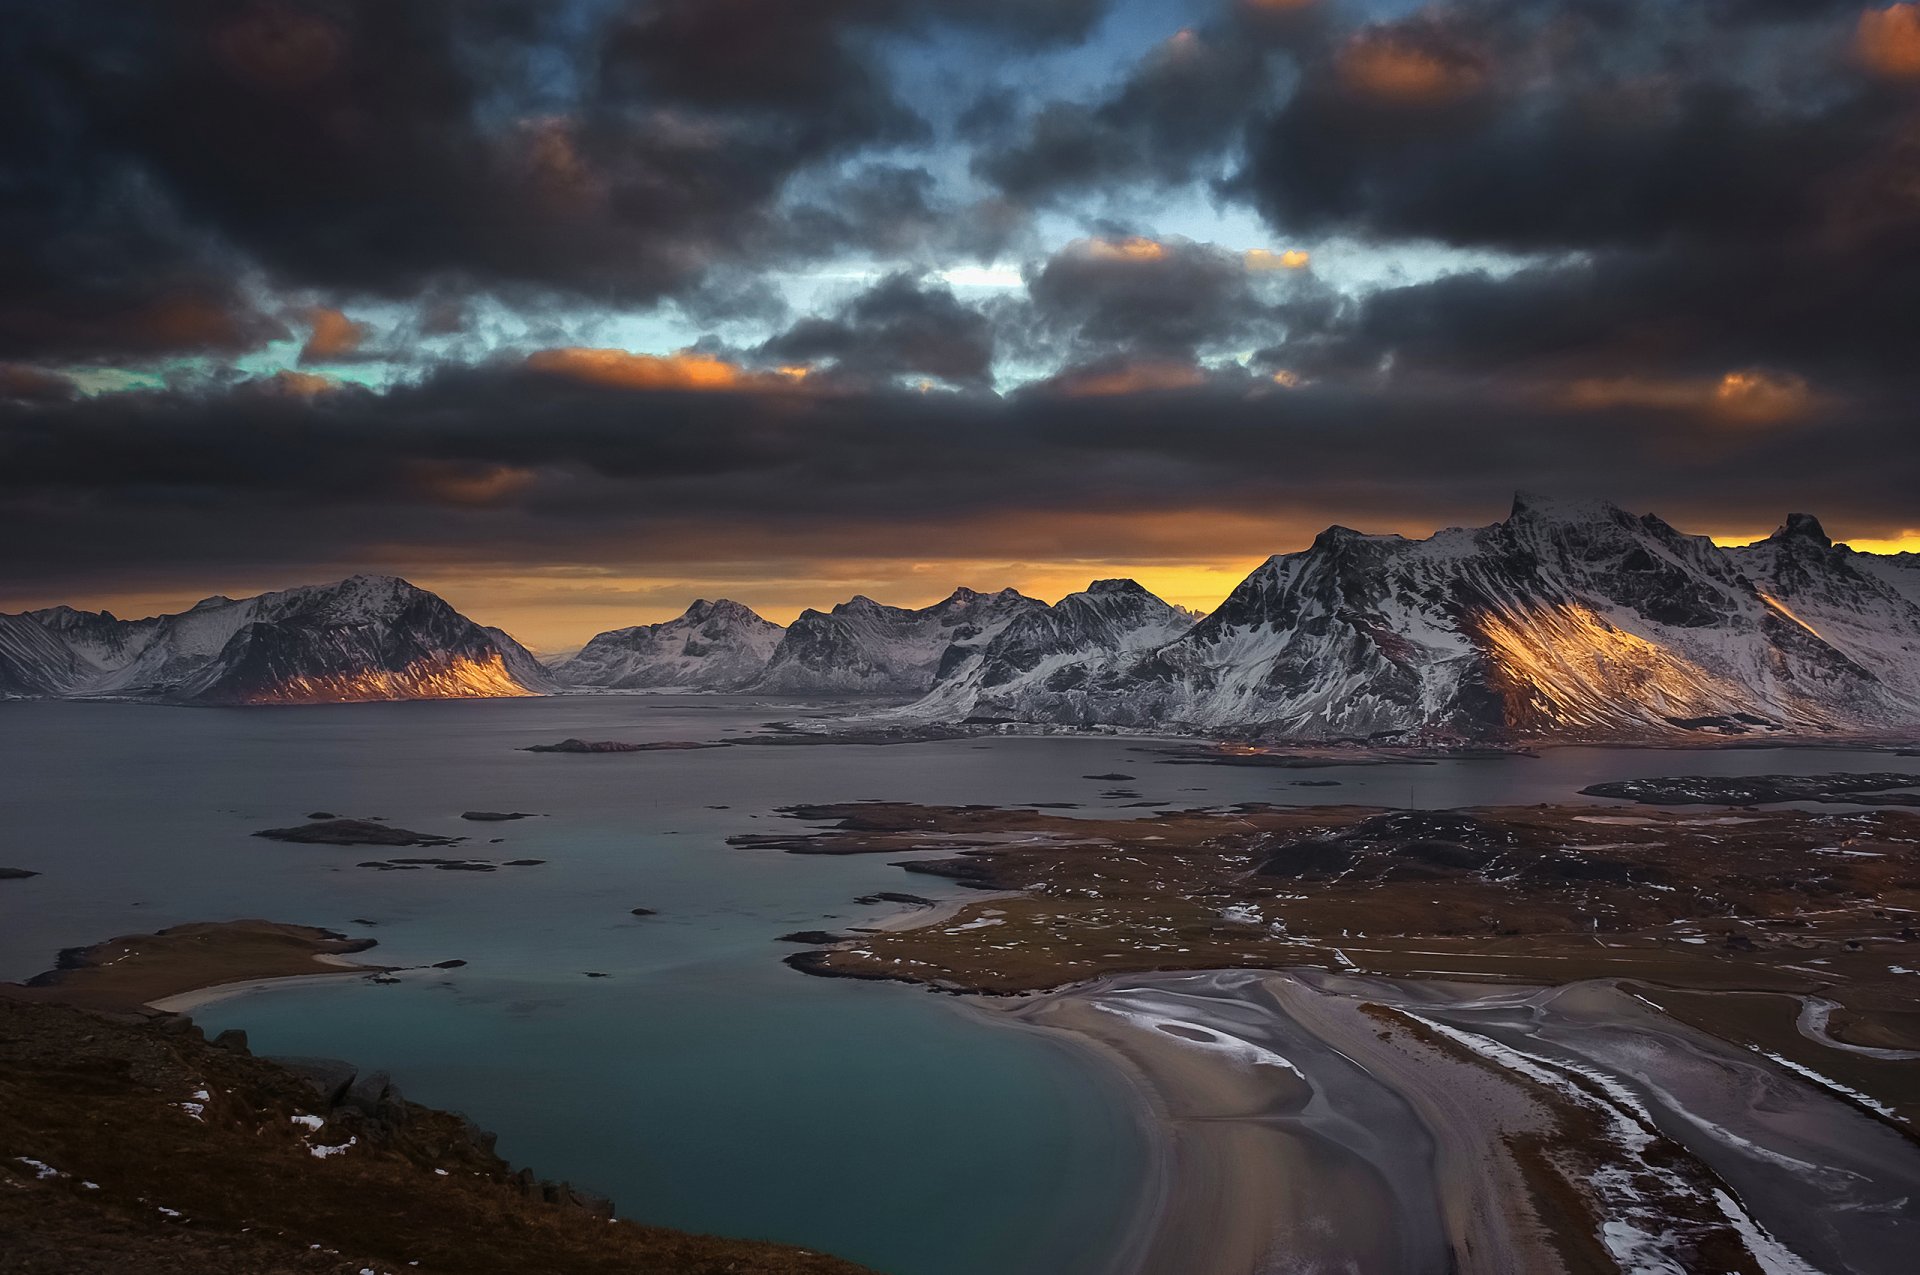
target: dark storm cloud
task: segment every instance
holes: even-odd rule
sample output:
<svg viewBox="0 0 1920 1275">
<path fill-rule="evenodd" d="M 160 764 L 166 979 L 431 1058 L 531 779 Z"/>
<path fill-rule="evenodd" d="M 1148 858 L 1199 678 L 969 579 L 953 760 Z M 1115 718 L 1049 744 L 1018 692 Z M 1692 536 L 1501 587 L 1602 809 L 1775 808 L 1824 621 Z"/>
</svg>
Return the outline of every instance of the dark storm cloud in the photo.
<svg viewBox="0 0 1920 1275">
<path fill-rule="evenodd" d="M 941 194 L 941 182 L 924 166 L 869 162 L 812 182 L 781 209 L 759 254 L 768 259 L 793 259 L 844 253 L 872 259 L 929 264 L 961 258 L 990 261 L 1010 252 L 1030 231 L 1028 213 L 1006 201 L 990 197 L 961 204 Z"/>
<path fill-rule="evenodd" d="M 986 315 L 958 301 L 948 287 L 928 285 L 915 275 L 901 272 L 883 280 L 827 317 L 809 317 L 764 343 L 759 355 L 780 363 L 827 364 L 828 374 L 846 383 L 885 383 L 900 377 L 932 377 L 958 386 L 989 387 L 993 381 L 994 331 Z"/>
<path fill-rule="evenodd" d="M 1179 239 L 1161 241 L 1138 237 L 1093 238 L 1072 244 L 1027 274 L 1032 319 L 1041 330 L 1061 338 L 1075 357 L 1085 359 L 1106 352 L 1188 357 L 1203 349 L 1251 339 L 1273 339 L 1286 330 L 1290 302 L 1314 293 L 1315 285 L 1305 270 L 1286 268 L 1276 254 L 1245 254 Z"/>
<path fill-rule="evenodd" d="M 608 303 L 642 303 L 697 287 L 710 266 L 743 258 L 757 245 L 798 243 L 770 228 L 776 199 L 792 175 L 873 145 L 926 139 L 928 128 L 894 82 L 878 45 L 884 37 L 968 27 L 1015 46 L 1077 38 L 1100 12 L 1100 0 L 817 0 L 637 0 L 613 5 L 566 5 L 537 0 L 106 0 L 94 5 L 11 5 L 0 63 L 0 233 L 0 356 L 69 361 L 244 351 L 285 333 L 241 285 L 257 269 L 270 286 L 406 299 L 431 289 L 552 289 Z"/>
<path fill-rule="evenodd" d="M 1606 495 L 1698 528 L 1772 525 L 1789 505 L 1842 512 L 1855 526 L 1898 528 L 1911 519 L 1912 471 L 1888 460 L 1904 453 L 1910 423 L 1905 403 L 1856 401 L 1818 426 L 1702 420 L 1681 402 L 1661 409 L 1513 401 L 1441 390 L 1282 389 L 1243 373 L 1157 393 L 1079 396 L 1036 388 L 1011 396 L 768 389 L 716 392 L 641 392 L 507 365 L 452 371 L 381 395 L 350 388 L 308 393 L 143 393 L 69 402 L 0 403 L 0 563 L 15 584 L 171 571 L 186 579 L 211 564 L 244 562 L 300 577 L 323 563 L 435 561 L 478 554 L 495 563 L 696 561 L 799 552 L 964 554 L 980 545 L 1015 555 L 1042 541 L 1071 556 L 1099 556 L 1111 546 L 1075 543 L 1052 524 L 1082 518 L 1261 516 L 1358 522 L 1485 519 L 1516 486 Z"/>
<path fill-rule="evenodd" d="M 1883 393 L 1911 379 L 1912 297 L 1920 287 L 1920 199 L 1911 178 L 1920 157 L 1920 93 L 1862 60 L 1858 6 L 1726 3 L 1695 11 L 1627 0 L 1604 6 L 1505 3 L 1448 5 L 1334 39 L 1305 68 L 1301 89 L 1256 130 L 1240 186 L 1281 230 L 1530 254 L 1542 263 L 1510 274 L 1466 273 L 1356 298 L 1265 357 L 1330 373 L 1381 370 L 1486 378 L 1709 375 L 1757 366 L 1841 393 Z"/>
<path fill-rule="evenodd" d="M 1365 28 L 1330 46 L 1307 67 L 1301 89 L 1257 133 L 1243 180 L 1273 221 L 1301 233 L 1324 230 L 1521 251 L 1651 245 L 1672 236 L 1773 237 L 1806 226 L 1823 185 L 1868 156 L 1906 114 L 1906 103 L 1888 98 L 1842 63 L 1851 25 L 1738 27 L 1667 16 L 1646 4 L 1530 6 L 1507 2 L 1430 9 L 1402 23 Z M 1808 77 L 1809 64 L 1832 74 Z"/>
<path fill-rule="evenodd" d="M 1175 184 L 1191 180 L 1234 139 L 1268 89 L 1269 70 L 1260 46 L 1222 34 L 1208 35 L 1187 31 L 1162 44 L 1138 65 L 1112 96 L 1093 104 L 1059 100 L 1045 104 L 1018 125 L 1012 96 L 1004 90 L 982 96 L 962 119 L 963 132 L 975 140 L 989 143 L 975 156 L 973 172 L 1017 200 L 1042 203 L 1093 187 L 1110 188 L 1140 181 Z"/>
</svg>

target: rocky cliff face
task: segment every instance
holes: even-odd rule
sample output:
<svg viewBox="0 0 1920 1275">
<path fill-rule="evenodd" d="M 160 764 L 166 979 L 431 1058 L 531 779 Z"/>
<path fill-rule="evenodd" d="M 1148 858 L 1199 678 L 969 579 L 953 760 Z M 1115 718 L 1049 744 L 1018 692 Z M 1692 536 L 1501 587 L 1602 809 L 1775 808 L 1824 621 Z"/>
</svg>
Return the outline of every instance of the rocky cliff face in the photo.
<svg viewBox="0 0 1920 1275">
<path fill-rule="evenodd" d="M 907 715 L 937 716 L 949 720 L 1040 720 L 1086 723 L 1083 689 L 1108 677 L 1138 657 L 1177 639 L 1194 625 L 1192 615 L 1161 600 L 1132 580 L 1101 580 L 1053 605 L 1025 610 L 982 647 L 968 649 L 943 668 L 929 697 L 906 710 Z"/>
<path fill-rule="evenodd" d="M 803 694 L 826 692 L 899 694 L 925 692 L 944 674 L 951 675 L 971 654 L 983 648 L 1019 617 L 1044 609 L 1044 604 L 1009 589 L 987 595 L 963 588 L 933 606 L 916 610 L 889 607 L 862 596 L 834 607 L 831 612 L 806 611 L 788 628 L 756 689 L 772 693 Z"/>
<path fill-rule="evenodd" d="M 765 673 L 785 630 L 737 602 L 697 600 L 681 617 L 671 621 L 610 631 L 596 636 L 578 654 L 554 669 L 555 680 L 568 687 L 612 689 L 673 689 L 732 691 L 751 685 Z"/>
</svg>

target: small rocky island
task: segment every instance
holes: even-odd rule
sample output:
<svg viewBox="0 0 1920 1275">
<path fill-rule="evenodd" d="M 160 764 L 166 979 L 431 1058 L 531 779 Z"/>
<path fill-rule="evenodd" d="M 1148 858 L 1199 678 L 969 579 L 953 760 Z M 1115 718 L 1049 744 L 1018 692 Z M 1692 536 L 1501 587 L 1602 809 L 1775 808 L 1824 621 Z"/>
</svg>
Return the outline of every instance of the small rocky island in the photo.
<svg viewBox="0 0 1920 1275">
<path fill-rule="evenodd" d="M 251 835 L 290 843 L 347 846 L 431 847 L 456 845 L 462 839 L 418 832 L 372 820 L 345 818 L 327 818 L 292 827 L 261 830 Z"/>
</svg>

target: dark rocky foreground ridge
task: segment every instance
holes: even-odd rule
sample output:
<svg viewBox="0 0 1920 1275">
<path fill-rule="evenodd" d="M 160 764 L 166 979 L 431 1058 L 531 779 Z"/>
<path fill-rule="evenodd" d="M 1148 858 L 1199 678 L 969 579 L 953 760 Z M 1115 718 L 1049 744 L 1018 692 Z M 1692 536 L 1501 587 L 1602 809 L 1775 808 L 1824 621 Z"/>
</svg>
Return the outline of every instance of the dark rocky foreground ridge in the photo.
<svg viewBox="0 0 1920 1275">
<path fill-rule="evenodd" d="M 493 1152 L 491 1138 L 461 1117 L 408 1102 L 381 1073 L 359 1074 L 346 1064 L 284 1064 L 250 1056 L 238 1032 L 208 1043 L 186 1019 L 106 1015 L 55 1005 L 22 1003 L 0 996 L 0 1269 L 19 1275 L 277 1275 L 296 1272 L 467 1275 L 685 1273 L 689 1275 L 849 1275 L 861 1269 L 833 1258 L 780 1246 L 693 1235 L 610 1220 L 610 1202 L 511 1167 Z"/>
</svg>

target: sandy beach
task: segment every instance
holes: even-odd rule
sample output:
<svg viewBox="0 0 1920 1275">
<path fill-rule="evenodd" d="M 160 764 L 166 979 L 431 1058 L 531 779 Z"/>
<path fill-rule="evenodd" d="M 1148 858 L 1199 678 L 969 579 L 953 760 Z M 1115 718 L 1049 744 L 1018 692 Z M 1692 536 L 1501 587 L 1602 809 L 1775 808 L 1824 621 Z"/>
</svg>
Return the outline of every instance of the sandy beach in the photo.
<svg viewBox="0 0 1920 1275">
<path fill-rule="evenodd" d="M 1760 1272 L 1901 1271 L 1920 1226 L 1904 1203 L 1920 1186 L 1920 1145 L 1893 1127 L 1751 1056 L 1677 1023 L 1606 982 L 1548 989 L 1245 970 L 1116 977 L 1004 1004 L 1011 1018 L 1089 1041 L 1120 1067 L 1163 1131 L 1151 1225 L 1125 1270 L 1138 1275 L 1257 1275 L 1276 1271 L 1477 1272 L 1614 1270 L 1648 1263 Z"/>
<path fill-rule="evenodd" d="M 287 973 L 217 983 L 144 1002 L 147 1008 L 167 1013 L 184 1014 L 203 1006 L 240 996 L 257 989 L 284 984 L 290 977 L 309 982 L 335 982 L 361 978 L 386 971 L 386 967 L 364 965 L 335 955 L 322 953 L 313 958 L 317 965 L 332 967 L 308 973 Z"/>
</svg>

